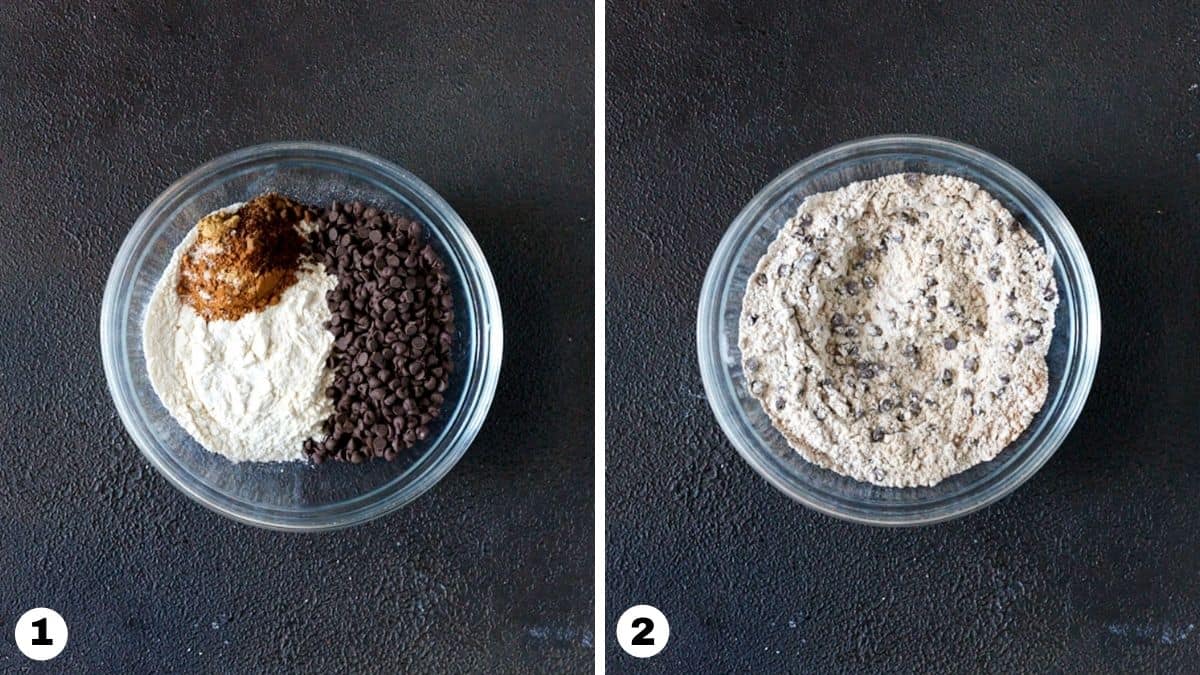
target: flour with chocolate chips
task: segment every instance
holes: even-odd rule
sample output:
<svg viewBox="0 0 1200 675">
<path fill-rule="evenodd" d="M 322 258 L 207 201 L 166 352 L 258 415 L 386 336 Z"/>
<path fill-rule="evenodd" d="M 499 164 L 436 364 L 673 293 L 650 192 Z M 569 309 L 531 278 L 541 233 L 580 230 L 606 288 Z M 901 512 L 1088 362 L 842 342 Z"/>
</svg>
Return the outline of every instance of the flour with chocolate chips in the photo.
<svg viewBox="0 0 1200 675">
<path fill-rule="evenodd" d="M 747 385 L 783 437 L 808 461 L 861 481 L 893 487 L 929 486 L 996 456 L 1028 426 L 1045 401 L 1048 388 L 1046 356 L 1054 326 L 1057 289 L 1046 253 L 999 202 L 974 182 L 946 175 L 895 174 L 807 197 L 760 260 L 747 285 L 741 316 L 739 342 Z"/>
</svg>

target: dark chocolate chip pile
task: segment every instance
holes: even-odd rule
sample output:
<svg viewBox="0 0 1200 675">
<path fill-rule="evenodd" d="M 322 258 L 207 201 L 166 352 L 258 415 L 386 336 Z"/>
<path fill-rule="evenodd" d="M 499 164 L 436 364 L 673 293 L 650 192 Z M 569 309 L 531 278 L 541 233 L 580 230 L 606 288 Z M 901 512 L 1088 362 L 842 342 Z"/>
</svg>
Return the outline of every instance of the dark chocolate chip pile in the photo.
<svg viewBox="0 0 1200 675">
<path fill-rule="evenodd" d="M 331 459 L 360 463 L 370 458 L 395 459 L 399 453 L 430 437 L 430 426 L 440 414 L 452 367 L 451 349 L 454 330 L 453 298 L 444 264 L 423 235 L 421 224 L 357 202 L 343 204 L 335 202 L 319 216 L 312 244 L 317 255 L 339 282 L 326 296 L 333 315 L 326 326 L 335 337 L 328 364 L 334 373 L 334 382 L 326 393 L 334 402 L 335 413 L 325 424 L 325 440 L 305 442 L 305 450 L 315 464 Z"/>
</svg>

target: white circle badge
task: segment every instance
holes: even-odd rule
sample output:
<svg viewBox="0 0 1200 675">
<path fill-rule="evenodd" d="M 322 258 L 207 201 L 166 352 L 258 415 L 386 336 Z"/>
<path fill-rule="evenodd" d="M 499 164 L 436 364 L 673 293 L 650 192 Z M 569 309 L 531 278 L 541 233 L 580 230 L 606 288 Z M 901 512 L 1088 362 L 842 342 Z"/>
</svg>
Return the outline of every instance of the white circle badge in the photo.
<svg viewBox="0 0 1200 675">
<path fill-rule="evenodd" d="M 669 623 L 662 612 L 650 605 L 636 605 L 626 610 L 618 620 L 616 628 L 617 641 L 624 651 L 637 658 L 647 658 L 655 656 L 665 648 L 670 634 Z"/>
<path fill-rule="evenodd" d="M 39 607 L 27 611 L 18 619 L 14 631 L 14 638 L 17 646 L 26 657 L 39 661 L 46 661 L 57 657 L 65 648 L 68 638 L 68 628 L 62 616 L 53 609 Z"/>
</svg>

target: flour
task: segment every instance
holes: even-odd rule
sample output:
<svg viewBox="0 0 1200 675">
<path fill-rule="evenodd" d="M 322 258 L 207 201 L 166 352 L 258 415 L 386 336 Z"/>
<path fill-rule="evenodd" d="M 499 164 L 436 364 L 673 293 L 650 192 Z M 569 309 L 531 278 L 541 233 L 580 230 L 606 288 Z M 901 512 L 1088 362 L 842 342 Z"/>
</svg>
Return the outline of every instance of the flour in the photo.
<svg viewBox="0 0 1200 675">
<path fill-rule="evenodd" d="M 200 445 L 235 462 L 304 460 L 302 445 L 307 438 L 322 438 L 321 426 L 334 410 L 324 391 L 332 383 L 332 372 L 325 367 L 334 336 L 322 325 L 331 316 L 324 294 L 336 286 L 336 277 L 325 274 L 324 265 L 307 265 L 299 270 L 296 282 L 284 292 L 278 303 L 234 321 L 205 321 L 192 307 L 181 304 L 175 289 L 182 255 L 198 234 L 194 228 L 177 248 L 153 294 L 145 315 L 143 345 L 152 386 L 172 416 Z"/>
<path fill-rule="evenodd" d="M 744 296 L 739 341 L 748 386 L 782 436 L 808 461 L 861 481 L 896 487 L 931 485 L 995 456 L 1022 433 L 1045 402 L 1048 387 L 1047 354 L 1053 329 L 1057 290 L 1046 253 L 1002 205 L 976 184 L 956 177 L 898 173 L 808 197 L 761 258 Z"/>
</svg>

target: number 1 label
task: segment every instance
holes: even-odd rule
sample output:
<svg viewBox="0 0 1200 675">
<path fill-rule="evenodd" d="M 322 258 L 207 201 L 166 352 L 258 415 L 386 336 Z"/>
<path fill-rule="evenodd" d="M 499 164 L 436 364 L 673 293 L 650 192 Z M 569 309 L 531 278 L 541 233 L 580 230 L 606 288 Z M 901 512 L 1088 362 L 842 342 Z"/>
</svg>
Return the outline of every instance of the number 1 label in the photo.
<svg viewBox="0 0 1200 675">
<path fill-rule="evenodd" d="M 65 648 L 68 638 L 68 630 L 64 618 L 53 609 L 38 607 L 25 612 L 18 620 L 14 629 L 14 639 L 21 652 L 30 659 L 44 661 L 57 657 Z"/>
</svg>

